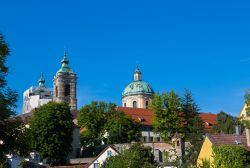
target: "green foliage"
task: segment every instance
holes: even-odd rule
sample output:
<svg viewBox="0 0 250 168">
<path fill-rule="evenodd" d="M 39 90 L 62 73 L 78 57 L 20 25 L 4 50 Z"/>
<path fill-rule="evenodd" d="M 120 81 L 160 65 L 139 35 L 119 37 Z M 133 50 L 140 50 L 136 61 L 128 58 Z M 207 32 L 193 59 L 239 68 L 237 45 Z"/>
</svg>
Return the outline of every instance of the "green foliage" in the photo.
<svg viewBox="0 0 250 168">
<path fill-rule="evenodd" d="M 137 122 L 133 121 L 130 117 L 126 116 L 123 112 L 119 111 L 112 111 L 107 115 L 108 117 L 107 121 L 104 127 L 108 134 L 107 138 L 105 140 L 107 144 L 122 143 L 124 143 L 134 141 L 139 141 L 140 139 L 141 134 L 140 133 L 140 127 L 141 125 Z"/>
<path fill-rule="evenodd" d="M 2 159 L 0 162 L 0 168 L 11 168 L 10 164 L 8 163 L 7 159 Z"/>
<path fill-rule="evenodd" d="M 184 95 L 182 98 L 182 109 L 183 119 L 182 119 L 184 124 L 182 134 L 183 132 L 183 141 L 189 141 L 192 145 L 191 147 L 187 148 L 185 153 L 186 153 L 186 155 L 183 159 L 184 164 L 183 167 L 188 167 L 195 164 L 201 147 L 203 140 L 203 135 L 205 134 L 203 122 L 199 116 L 198 110 L 199 110 L 197 105 L 194 101 L 192 97 L 192 93 L 188 90 L 185 90 Z"/>
<path fill-rule="evenodd" d="M 154 116 L 153 122 L 153 126 L 155 131 L 160 133 L 160 135 L 163 139 L 168 140 L 177 132 L 181 132 L 182 127 L 181 116 L 180 118 L 181 112 L 181 98 L 173 91 L 169 92 L 168 92 L 161 95 L 158 94 L 154 95 L 154 97 L 151 103 L 151 108 L 153 109 L 154 113 L 153 118 Z"/>
<path fill-rule="evenodd" d="M 85 137 L 84 138 L 82 141 L 84 146 L 87 145 L 98 145 L 100 144 L 102 140 L 102 136 L 104 133 L 103 128 L 105 124 L 107 119 L 106 114 L 108 111 L 116 109 L 114 108 L 116 107 L 112 104 L 107 104 L 103 102 L 91 102 L 93 103 L 83 106 L 80 110 L 80 114 L 78 120 L 79 125 L 83 128 L 85 128 L 89 131 L 82 133 L 81 137 Z"/>
<path fill-rule="evenodd" d="M 26 160 L 23 160 L 19 163 L 18 168 L 24 168 L 28 166 L 28 164 Z"/>
<path fill-rule="evenodd" d="M 237 123 L 237 118 L 234 117 L 222 111 L 223 112 L 218 113 L 217 116 L 217 124 L 215 124 L 212 128 L 212 132 L 216 133 L 233 134 L 235 131 L 235 127 Z"/>
<path fill-rule="evenodd" d="M 43 158 L 47 159 L 47 162 L 52 165 L 60 165 L 65 163 L 67 155 L 71 152 L 72 148 L 71 146 L 72 140 L 73 124 L 72 117 L 69 106 L 65 103 L 50 102 L 36 109 L 30 122 L 30 135 L 32 146 L 35 150 L 39 152 Z"/>
<path fill-rule="evenodd" d="M 14 120 L 10 121 L 8 118 L 15 114 L 14 109 L 16 107 L 17 93 L 17 92 L 10 89 L 7 85 L 6 76 L 7 78 L 8 71 L 8 67 L 5 65 L 6 61 L 8 55 L 9 57 L 9 49 L 7 44 L 4 39 L 3 35 L 0 34 L 0 129 L 1 127 L 0 134 L 0 140 L 4 142 L 0 145 L 0 162 L 3 162 L 5 159 L 5 154 L 12 151 L 16 141 L 15 140 L 14 132 L 16 132 L 16 127 L 14 127 L 16 124 Z"/>
<path fill-rule="evenodd" d="M 222 146 L 214 147 L 213 150 L 213 164 L 214 168 L 249 168 L 250 166 L 250 152 L 243 148 L 243 147 L 232 145 L 220 145 Z"/>
<path fill-rule="evenodd" d="M 134 144 L 129 149 L 124 151 L 120 154 L 109 158 L 102 166 L 102 168 L 129 168 L 139 168 L 137 167 L 144 168 L 156 168 L 156 166 L 154 162 L 154 158 L 152 153 L 151 152 L 151 148 L 147 147 L 144 147 L 139 144 Z"/>
<path fill-rule="evenodd" d="M 201 161 L 203 162 L 197 167 L 200 168 L 210 168 L 210 161 L 206 159 L 202 159 Z"/>
<path fill-rule="evenodd" d="M 181 133 L 182 137 L 181 141 L 183 142 L 188 141 L 193 145 L 185 150 L 184 142 L 182 145 L 182 151 L 183 155 L 181 159 L 182 159 L 183 163 L 183 167 L 188 167 L 195 164 L 202 142 L 203 141 L 204 129 L 203 121 L 199 117 L 198 108 L 197 104 L 193 100 L 191 92 L 187 90 L 185 90 L 183 97 L 181 97 L 173 91 L 165 93 L 161 95 L 157 94 L 154 97 L 152 101 L 151 106 L 154 112 L 154 116 L 153 125 L 155 131 L 160 133 L 160 135 L 164 140 L 169 141 L 173 136 L 176 132 Z"/>
<path fill-rule="evenodd" d="M 91 104 L 83 106 L 80 110 L 80 114 L 78 120 L 80 126 L 87 129 L 81 135 L 81 141 L 83 146 L 89 146 L 99 145 L 103 141 L 108 144 L 130 142 L 139 140 L 140 136 L 140 123 L 136 122 L 122 112 L 116 111 L 116 105 L 112 103 L 98 102 L 92 102 Z"/>
<path fill-rule="evenodd" d="M 250 115 L 250 89 L 246 92 L 245 97 L 245 98 L 246 110 L 245 108 L 246 112 L 246 117 L 249 117 Z M 250 128 L 250 121 L 248 119 L 244 119 L 244 117 L 243 117 L 239 120 L 241 120 L 241 122 L 245 128 Z"/>
</svg>

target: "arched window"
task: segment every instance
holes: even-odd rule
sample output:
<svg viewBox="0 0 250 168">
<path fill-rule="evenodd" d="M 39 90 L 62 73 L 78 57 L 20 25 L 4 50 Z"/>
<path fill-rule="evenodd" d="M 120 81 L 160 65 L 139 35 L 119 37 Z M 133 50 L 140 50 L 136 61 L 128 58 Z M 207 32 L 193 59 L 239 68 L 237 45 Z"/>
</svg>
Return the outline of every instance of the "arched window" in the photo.
<svg viewBox="0 0 250 168">
<path fill-rule="evenodd" d="M 137 102 L 135 101 L 133 101 L 133 108 L 137 108 Z"/>
<path fill-rule="evenodd" d="M 126 103 L 124 103 L 124 107 L 126 107 Z"/>
<path fill-rule="evenodd" d="M 149 102 L 147 100 L 145 103 L 145 107 L 148 108 L 149 104 Z"/>
<path fill-rule="evenodd" d="M 68 83 L 66 86 L 65 84 L 64 93 L 65 96 L 69 96 L 70 94 L 70 85 Z"/>
<path fill-rule="evenodd" d="M 180 143 L 177 139 L 176 146 L 179 147 L 180 145 Z"/>
</svg>

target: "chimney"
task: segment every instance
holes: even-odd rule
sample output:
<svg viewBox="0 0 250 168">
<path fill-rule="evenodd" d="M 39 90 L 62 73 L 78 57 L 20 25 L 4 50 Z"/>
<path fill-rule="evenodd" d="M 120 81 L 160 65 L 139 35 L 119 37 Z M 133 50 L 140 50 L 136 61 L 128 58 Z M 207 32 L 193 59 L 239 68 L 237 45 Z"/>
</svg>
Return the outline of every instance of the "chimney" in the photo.
<svg viewBox="0 0 250 168">
<path fill-rule="evenodd" d="M 241 126 L 240 125 L 236 125 L 235 128 L 235 134 L 237 135 L 241 135 Z"/>
<path fill-rule="evenodd" d="M 250 128 L 246 128 L 246 136 L 247 142 L 247 146 L 250 146 Z"/>
</svg>

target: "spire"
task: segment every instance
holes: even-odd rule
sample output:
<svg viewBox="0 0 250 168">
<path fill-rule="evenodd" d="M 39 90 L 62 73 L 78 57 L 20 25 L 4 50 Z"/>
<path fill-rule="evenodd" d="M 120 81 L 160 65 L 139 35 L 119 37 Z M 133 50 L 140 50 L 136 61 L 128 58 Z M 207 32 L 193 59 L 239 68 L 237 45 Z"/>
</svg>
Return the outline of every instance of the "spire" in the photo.
<svg viewBox="0 0 250 168">
<path fill-rule="evenodd" d="M 141 74 L 140 70 L 137 64 L 136 67 L 136 68 L 134 73 L 138 73 Z"/>
<path fill-rule="evenodd" d="M 45 81 L 44 76 L 42 71 L 41 74 L 40 78 L 38 82 L 39 83 L 39 87 L 45 87 Z"/>
<path fill-rule="evenodd" d="M 134 81 L 141 81 L 142 79 L 142 74 L 137 64 L 135 71 L 134 72 Z"/>
<path fill-rule="evenodd" d="M 69 59 L 68 61 L 66 50 L 64 50 L 64 56 L 62 60 L 61 61 L 62 64 L 66 64 L 66 66 L 69 62 Z"/>
<path fill-rule="evenodd" d="M 64 50 L 64 56 L 62 60 L 61 61 L 61 65 L 62 63 L 61 68 L 56 72 L 59 73 L 66 73 L 73 74 L 73 73 L 72 69 L 68 66 L 69 62 L 69 59 L 68 61 L 66 50 Z"/>
</svg>

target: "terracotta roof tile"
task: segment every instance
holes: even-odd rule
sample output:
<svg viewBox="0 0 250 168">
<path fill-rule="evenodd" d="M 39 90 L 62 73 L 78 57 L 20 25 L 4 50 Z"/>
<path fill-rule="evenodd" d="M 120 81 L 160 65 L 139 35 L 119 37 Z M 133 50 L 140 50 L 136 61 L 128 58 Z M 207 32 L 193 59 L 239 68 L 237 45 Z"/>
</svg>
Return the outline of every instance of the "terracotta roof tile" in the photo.
<svg viewBox="0 0 250 168">
<path fill-rule="evenodd" d="M 152 111 L 153 110 L 142 108 L 135 108 L 123 107 L 119 107 L 118 106 L 117 111 L 122 111 L 127 115 L 133 117 L 131 118 L 137 121 L 139 121 L 144 125 L 152 125 L 153 120 Z"/>
<path fill-rule="evenodd" d="M 199 117 L 203 120 L 205 128 L 210 129 L 211 129 L 213 125 L 217 123 L 217 116 L 216 114 L 208 113 L 201 112 L 199 115 Z"/>
<path fill-rule="evenodd" d="M 138 108 L 122 107 L 118 107 L 117 109 L 118 111 L 122 111 L 127 115 L 131 116 L 134 120 L 140 121 L 143 125 L 152 125 L 153 121 L 153 114 L 152 110 L 143 108 Z M 201 112 L 199 115 L 202 120 L 203 120 L 205 128 L 207 129 L 211 129 L 213 125 L 217 123 L 217 116 L 216 114 L 208 113 Z"/>
<path fill-rule="evenodd" d="M 247 145 L 247 140 L 246 135 L 244 132 L 242 135 L 230 134 L 207 134 L 207 136 L 214 145 L 239 145 L 244 147 L 248 150 L 250 150 L 250 147 L 248 146 Z"/>
</svg>

